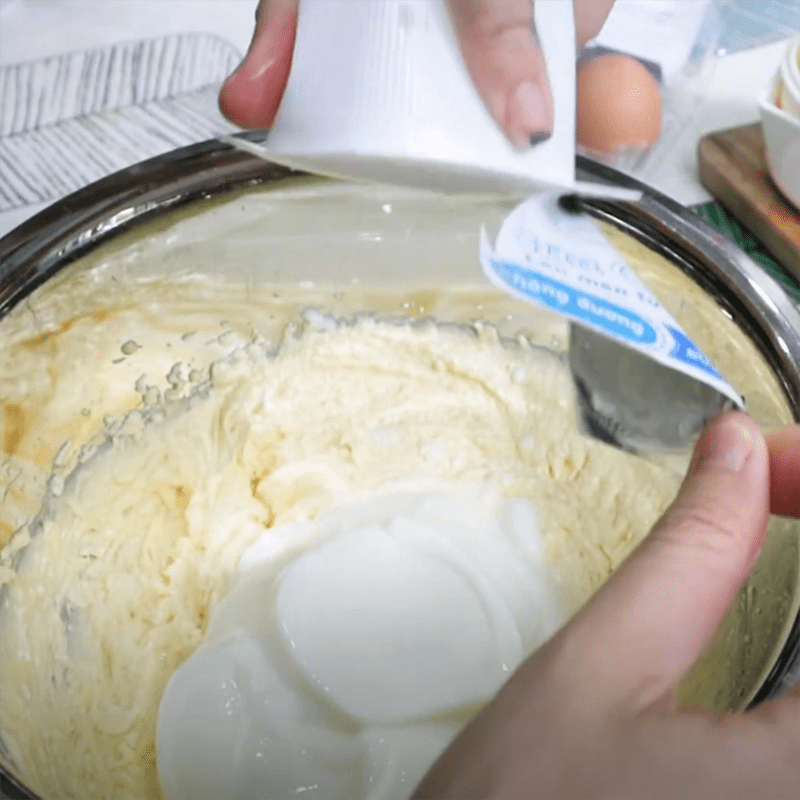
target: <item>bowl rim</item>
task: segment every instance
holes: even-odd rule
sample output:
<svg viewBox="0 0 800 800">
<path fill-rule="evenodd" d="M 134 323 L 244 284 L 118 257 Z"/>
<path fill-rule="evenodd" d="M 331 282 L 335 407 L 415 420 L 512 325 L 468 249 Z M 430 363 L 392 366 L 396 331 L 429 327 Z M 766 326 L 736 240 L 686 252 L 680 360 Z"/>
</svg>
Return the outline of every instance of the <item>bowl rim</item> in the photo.
<svg viewBox="0 0 800 800">
<path fill-rule="evenodd" d="M 65 266 L 102 243 L 169 210 L 238 189 L 300 178 L 307 174 L 268 162 L 218 139 L 211 139 L 162 154 L 103 178 L 48 206 L 0 238 L 0 319 L 26 296 Z M 800 311 L 782 287 L 739 248 L 682 205 L 633 178 L 580 154 L 575 161 L 579 179 L 630 188 L 643 193 L 639 202 L 584 198 L 581 203 L 590 213 L 618 227 L 663 254 L 718 298 L 763 327 L 756 338 L 772 352 L 766 354 L 769 361 L 779 357 L 775 368 L 800 422 Z M 266 131 L 239 133 L 235 137 L 261 144 L 266 138 Z"/>
<path fill-rule="evenodd" d="M 172 151 L 122 170 L 85 187 L 44 209 L 0 239 L 0 320 L 21 301 L 59 271 L 100 244 L 154 218 L 192 202 L 259 185 L 275 184 L 302 177 L 306 174 L 273 164 L 220 140 L 212 139 Z M 795 419 L 800 422 L 800 310 L 780 285 L 739 248 L 683 206 L 633 178 L 583 156 L 576 157 L 578 179 L 641 190 L 642 198 L 635 202 L 582 197 L 581 206 L 598 219 L 610 223 L 665 257 L 713 295 L 753 340 L 781 384 Z M 789 625 L 788 636 L 773 665 L 749 701 L 751 706 L 776 696 L 800 679 L 800 611 Z M 39 800 L 0 764 L 0 790 L 17 792 L 16 797 Z M 235 135 L 256 143 L 265 141 L 265 130 Z"/>
</svg>

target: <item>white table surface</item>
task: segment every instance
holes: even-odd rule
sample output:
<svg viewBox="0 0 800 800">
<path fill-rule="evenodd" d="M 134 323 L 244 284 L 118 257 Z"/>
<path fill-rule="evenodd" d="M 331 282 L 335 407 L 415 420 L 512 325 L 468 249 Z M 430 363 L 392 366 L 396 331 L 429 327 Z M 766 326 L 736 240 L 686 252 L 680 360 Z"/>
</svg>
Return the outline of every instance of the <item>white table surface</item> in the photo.
<svg viewBox="0 0 800 800">
<path fill-rule="evenodd" d="M 213 33 L 227 40 L 242 53 L 246 51 L 252 32 L 256 0 L 0 0 L 0 66 L 84 49 L 175 33 L 204 32 Z M 696 139 L 705 132 L 755 121 L 759 118 L 757 100 L 777 68 L 786 45 L 780 42 L 771 45 L 717 59 L 710 80 L 704 89 L 698 112 L 670 149 L 669 157 L 645 178 L 652 186 L 686 204 L 700 203 L 710 198 L 697 179 Z M 0 224 L 0 235 L 39 209 L 31 207 L 4 214 Z"/>
</svg>

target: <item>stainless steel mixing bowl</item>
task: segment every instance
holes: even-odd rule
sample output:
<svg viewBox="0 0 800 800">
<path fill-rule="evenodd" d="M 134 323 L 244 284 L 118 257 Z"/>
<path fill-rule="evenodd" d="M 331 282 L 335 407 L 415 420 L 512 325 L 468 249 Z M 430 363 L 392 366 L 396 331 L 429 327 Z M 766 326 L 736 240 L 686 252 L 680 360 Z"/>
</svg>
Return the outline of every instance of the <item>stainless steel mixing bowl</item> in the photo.
<svg viewBox="0 0 800 800">
<path fill-rule="evenodd" d="M 269 164 L 219 141 L 209 141 L 150 160 L 104 179 L 55 204 L 0 240 L 0 336 L 4 319 L 20 310 L 41 286 L 44 290 L 58 277 L 104 263 L 114 265 L 115 254 L 131 256 L 119 269 L 135 269 L 136 243 L 167 231 L 180 220 L 202 219 L 221 204 L 230 209 L 241 200 L 243 217 L 250 215 L 246 236 L 237 230 L 235 247 L 224 245 L 232 225 L 200 235 L 197 240 L 176 244 L 195 257 L 200 270 L 231 257 L 256 259 L 258 251 L 258 213 L 280 213 L 281 189 L 302 184 L 312 194 L 322 181 Z M 605 167 L 581 158 L 578 164 L 581 179 L 634 186 L 645 193 L 640 203 L 591 200 L 584 202 L 591 214 L 637 240 L 645 250 L 667 260 L 686 286 L 697 287 L 744 331 L 775 383 L 783 410 L 772 417 L 763 411 L 765 425 L 800 418 L 800 313 L 782 289 L 737 248 L 674 202 Z M 683 685 L 684 702 L 704 707 L 739 709 L 777 695 L 800 677 L 800 523 L 775 520 L 758 566 L 708 652 Z M 387 259 L 387 272 L 395 279 L 412 280 L 431 265 L 413 266 L 442 237 L 465 258 L 477 253 L 477 233 L 453 213 L 446 231 L 426 223 L 424 211 L 409 213 L 406 227 L 381 245 L 380 237 L 335 245 L 341 250 L 323 266 L 344 281 L 355 258 Z M 264 268 L 272 281 L 299 281 L 320 272 L 303 246 L 289 269 L 280 259 Z M 0 775 L 6 792 L 22 797 L 35 797 L 14 773 L 0 733 Z M 337 233 L 326 228 L 325 201 L 309 211 L 304 241 L 329 240 Z M 255 279 L 251 267 L 232 261 L 227 266 L 246 281 Z M 507 206 L 494 204 L 489 223 L 500 220 Z M 165 271 L 171 269 L 168 245 L 163 252 Z M 254 218 L 250 201 L 255 197 L 259 210 Z M 743 630 L 751 637 L 746 647 L 741 643 Z M 445 264 L 440 279 L 452 279 Z M 683 309 L 684 318 L 691 324 L 691 309 Z M 679 312 L 681 289 L 673 299 Z M 408 270 L 397 267 L 404 258 Z M 3 691 L 14 691 L 4 683 Z"/>
</svg>

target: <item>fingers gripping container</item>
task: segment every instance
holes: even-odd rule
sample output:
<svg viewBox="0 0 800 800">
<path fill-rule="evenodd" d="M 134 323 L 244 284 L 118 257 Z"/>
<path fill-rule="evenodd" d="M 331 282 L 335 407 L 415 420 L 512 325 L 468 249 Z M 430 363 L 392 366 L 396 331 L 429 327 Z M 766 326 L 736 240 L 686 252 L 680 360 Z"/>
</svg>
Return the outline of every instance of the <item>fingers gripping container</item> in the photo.
<svg viewBox="0 0 800 800">
<path fill-rule="evenodd" d="M 544 53 L 554 99 L 554 130 L 550 140 L 522 152 L 509 142 L 484 106 L 463 61 L 445 0 L 301 0 L 292 68 L 276 119 L 264 148 L 235 139 L 231 142 L 273 161 L 313 173 L 445 191 L 494 192 L 506 195 L 557 194 L 564 191 L 637 199 L 640 192 L 575 181 L 575 148 L 576 44 L 572 0 L 548 0 L 535 3 L 535 28 Z M 613 343 L 607 363 L 621 363 L 630 356 L 631 342 L 603 321 L 598 332 Z M 532 260 L 526 256 L 516 265 L 521 271 L 516 277 L 526 285 L 559 280 L 559 273 L 548 278 L 528 272 Z M 675 384 L 674 364 L 682 376 L 693 368 L 673 359 L 660 370 L 668 375 L 663 386 Z M 543 220 L 533 215 L 522 226 L 528 236 L 543 232 Z M 619 279 L 608 277 L 619 290 L 598 303 L 630 296 Z M 586 313 L 569 314 L 561 305 L 558 310 L 579 325 L 586 324 Z M 486 274 L 507 292 L 516 293 L 489 268 Z M 652 347 L 644 351 L 659 364 L 666 362 Z M 570 240 L 555 246 L 555 251 L 572 252 Z M 543 302 L 536 293 L 521 292 L 529 302 Z M 719 400 L 712 392 L 709 407 L 718 413 Z M 586 301 L 579 284 L 587 276 L 578 276 L 574 290 Z M 721 399 L 740 400 L 733 392 L 724 391 Z M 662 347 L 673 340 L 662 337 Z"/>
<path fill-rule="evenodd" d="M 445 0 L 301 0 L 293 60 L 287 86 L 265 147 L 257 150 L 269 160 L 318 174 L 449 191 L 482 191 L 523 195 L 551 188 L 635 199 L 638 192 L 575 181 L 575 29 L 571 0 L 551 0 L 535 3 L 535 25 L 543 50 L 553 91 L 555 123 L 551 139 L 522 151 L 510 143 L 484 106 L 463 61 Z"/>
</svg>

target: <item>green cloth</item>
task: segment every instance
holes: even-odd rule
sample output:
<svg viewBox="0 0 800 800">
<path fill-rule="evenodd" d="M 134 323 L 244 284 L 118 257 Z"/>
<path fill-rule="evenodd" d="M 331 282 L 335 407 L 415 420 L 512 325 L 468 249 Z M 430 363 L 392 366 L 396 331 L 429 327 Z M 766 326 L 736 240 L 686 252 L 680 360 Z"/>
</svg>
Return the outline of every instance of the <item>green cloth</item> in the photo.
<svg viewBox="0 0 800 800">
<path fill-rule="evenodd" d="M 752 235 L 747 231 L 717 202 L 708 202 L 691 209 L 707 223 L 734 242 L 751 258 L 760 265 L 774 278 L 784 286 L 788 294 L 795 300 L 800 302 L 800 285 L 796 279 L 774 259 Z"/>
</svg>

